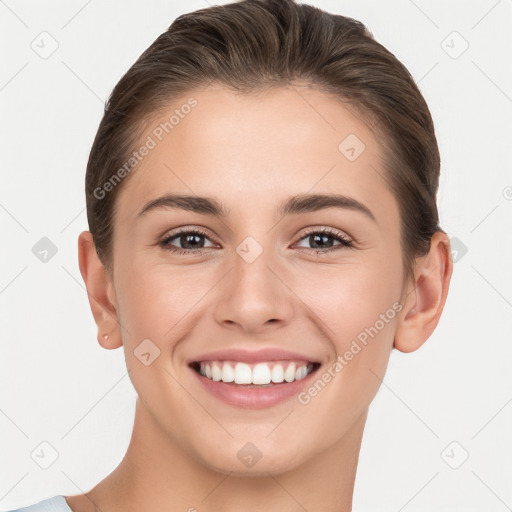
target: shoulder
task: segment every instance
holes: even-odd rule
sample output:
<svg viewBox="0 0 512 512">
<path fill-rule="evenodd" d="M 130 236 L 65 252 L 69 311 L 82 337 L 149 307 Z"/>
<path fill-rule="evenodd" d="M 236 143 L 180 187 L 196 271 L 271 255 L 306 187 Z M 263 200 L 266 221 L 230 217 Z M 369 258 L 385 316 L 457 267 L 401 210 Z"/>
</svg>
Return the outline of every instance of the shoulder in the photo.
<svg viewBox="0 0 512 512">
<path fill-rule="evenodd" d="M 35 504 L 7 512 L 72 512 L 67 503 L 64 496 L 60 495 L 39 502 Z"/>
</svg>

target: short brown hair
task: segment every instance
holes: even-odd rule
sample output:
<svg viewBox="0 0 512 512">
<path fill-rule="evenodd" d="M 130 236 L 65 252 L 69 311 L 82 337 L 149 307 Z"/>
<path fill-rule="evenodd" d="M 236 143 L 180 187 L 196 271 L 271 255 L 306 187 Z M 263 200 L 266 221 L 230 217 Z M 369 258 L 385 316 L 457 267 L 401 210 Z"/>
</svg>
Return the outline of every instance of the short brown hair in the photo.
<svg viewBox="0 0 512 512">
<path fill-rule="evenodd" d="M 432 119 L 427 104 L 406 67 L 389 51 L 377 41 L 361 22 L 345 16 L 335 15 L 309 5 L 296 3 L 292 0 L 245 0 L 234 3 L 206 8 L 179 16 L 142 54 L 116 85 L 109 98 L 90 153 L 86 175 L 86 200 L 88 221 L 98 255 L 107 269 L 112 270 L 112 234 L 116 197 L 127 177 L 102 198 L 95 192 L 123 165 L 143 131 L 144 124 L 150 116 L 166 108 L 174 98 L 213 82 L 243 93 L 292 84 L 297 81 L 305 82 L 344 101 L 372 124 L 382 149 L 385 177 L 399 205 L 401 220 L 401 244 L 405 271 L 409 275 L 416 257 L 428 253 L 432 235 L 440 230 L 436 200 L 440 168 L 440 157 Z"/>
</svg>

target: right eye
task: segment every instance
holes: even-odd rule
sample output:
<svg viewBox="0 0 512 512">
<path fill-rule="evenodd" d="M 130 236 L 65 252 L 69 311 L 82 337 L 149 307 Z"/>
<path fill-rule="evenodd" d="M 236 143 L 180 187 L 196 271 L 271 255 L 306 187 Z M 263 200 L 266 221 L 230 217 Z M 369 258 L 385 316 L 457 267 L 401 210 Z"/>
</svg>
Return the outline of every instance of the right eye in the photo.
<svg viewBox="0 0 512 512">
<path fill-rule="evenodd" d="M 208 238 L 208 234 L 202 230 L 196 229 L 183 229 L 166 237 L 158 244 L 163 248 L 172 252 L 183 254 L 203 254 L 204 242 L 200 239 Z M 180 245 L 184 247 L 177 247 L 171 243 L 176 239 Z"/>
</svg>

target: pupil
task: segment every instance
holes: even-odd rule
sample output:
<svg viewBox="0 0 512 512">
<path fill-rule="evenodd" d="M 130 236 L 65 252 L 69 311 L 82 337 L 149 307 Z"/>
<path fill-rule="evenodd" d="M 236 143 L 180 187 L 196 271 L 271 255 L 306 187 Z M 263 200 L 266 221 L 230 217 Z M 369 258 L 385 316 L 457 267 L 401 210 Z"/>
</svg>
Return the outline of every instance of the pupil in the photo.
<svg viewBox="0 0 512 512">
<path fill-rule="evenodd" d="M 182 243 L 184 241 L 186 242 L 182 245 L 188 246 L 186 245 L 190 244 L 191 239 L 197 239 L 195 240 L 202 238 L 202 236 L 197 234 L 190 234 L 186 235 L 182 235 L 181 239 Z M 197 248 L 198 245 L 195 245 L 194 244 L 192 240 L 192 248 Z M 200 243 L 199 246 L 203 247 L 202 246 Z"/>
<path fill-rule="evenodd" d="M 320 239 L 321 247 L 325 247 L 326 245 L 330 247 L 332 246 L 332 241 L 331 239 L 331 244 L 326 244 L 325 240 L 331 238 L 329 235 L 321 234 L 316 234 L 309 237 L 312 238 L 314 240 L 314 244 L 317 244 L 319 239 Z"/>
</svg>

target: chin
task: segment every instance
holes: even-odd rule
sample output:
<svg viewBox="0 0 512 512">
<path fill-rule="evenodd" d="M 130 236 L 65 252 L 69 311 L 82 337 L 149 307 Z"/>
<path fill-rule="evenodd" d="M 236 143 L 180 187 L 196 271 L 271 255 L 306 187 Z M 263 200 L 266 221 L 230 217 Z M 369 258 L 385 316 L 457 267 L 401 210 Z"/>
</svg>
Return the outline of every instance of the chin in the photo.
<svg viewBox="0 0 512 512">
<path fill-rule="evenodd" d="M 275 475 L 292 471 L 304 463 L 305 450 L 298 451 L 290 447 L 286 447 L 281 444 L 280 449 L 274 446 L 266 440 L 266 447 L 262 447 L 263 441 L 258 445 L 258 440 L 253 443 L 249 441 L 241 442 L 237 440 L 231 446 L 227 444 L 219 454 L 210 450 L 207 456 L 203 453 L 200 457 L 204 465 L 213 471 L 223 474 L 240 477 L 268 477 L 269 473 Z"/>
</svg>

